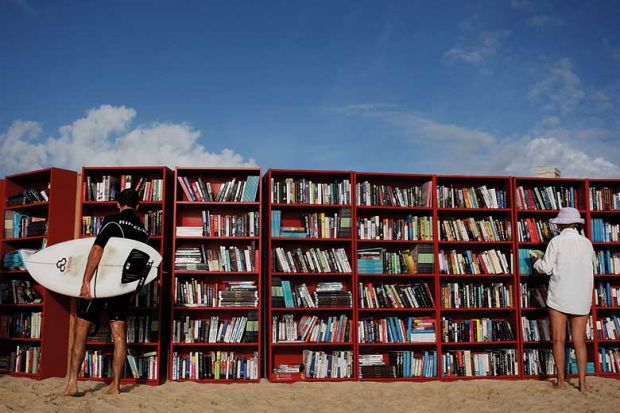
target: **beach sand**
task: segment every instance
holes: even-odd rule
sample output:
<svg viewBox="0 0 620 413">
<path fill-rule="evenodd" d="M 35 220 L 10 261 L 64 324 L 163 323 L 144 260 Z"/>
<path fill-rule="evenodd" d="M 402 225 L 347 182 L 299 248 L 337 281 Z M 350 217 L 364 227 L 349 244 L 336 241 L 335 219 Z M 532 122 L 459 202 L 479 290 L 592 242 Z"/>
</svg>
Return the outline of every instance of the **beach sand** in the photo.
<svg viewBox="0 0 620 413">
<path fill-rule="evenodd" d="M 564 390 L 553 389 L 551 382 L 527 380 L 520 381 L 478 380 L 449 382 L 405 383 L 382 383 L 362 382 L 271 384 L 264 380 L 259 384 L 208 384 L 168 382 L 160 386 L 124 386 L 121 395 L 106 396 L 104 383 L 80 382 L 82 397 L 72 398 L 61 395 L 65 379 L 50 379 L 39 381 L 0 375 L 0 413 L 17 412 L 114 412 L 135 413 L 158 412 L 282 412 L 371 412 L 375 413 L 392 412 L 500 412 L 504 413 L 523 412 L 539 413 L 556 412 L 598 412 L 613 413 L 620 412 L 620 380 L 589 377 L 590 393 L 584 396 L 571 386 Z"/>
</svg>

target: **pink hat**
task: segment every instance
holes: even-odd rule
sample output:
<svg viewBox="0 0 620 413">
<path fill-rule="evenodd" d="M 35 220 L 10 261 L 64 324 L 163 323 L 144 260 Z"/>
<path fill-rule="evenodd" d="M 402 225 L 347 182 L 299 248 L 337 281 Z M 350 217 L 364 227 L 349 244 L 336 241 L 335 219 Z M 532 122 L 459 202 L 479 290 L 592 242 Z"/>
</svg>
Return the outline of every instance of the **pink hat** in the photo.
<svg viewBox="0 0 620 413">
<path fill-rule="evenodd" d="M 581 218 L 578 210 L 574 208 L 570 207 L 565 207 L 561 208 L 556 218 L 551 219 L 550 222 L 553 224 L 569 224 L 578 223 L 583 224 L 585 220 Z"/>
</svg>

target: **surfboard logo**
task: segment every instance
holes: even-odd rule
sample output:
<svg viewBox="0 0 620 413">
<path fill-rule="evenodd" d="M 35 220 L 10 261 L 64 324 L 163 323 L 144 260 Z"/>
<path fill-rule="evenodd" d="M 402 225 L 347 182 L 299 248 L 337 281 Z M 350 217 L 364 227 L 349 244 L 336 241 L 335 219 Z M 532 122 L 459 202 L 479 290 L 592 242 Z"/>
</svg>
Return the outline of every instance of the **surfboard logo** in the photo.
<svg viewBox="0 0 620 413">
<path fill-rule="evenodd" d="M 59 270 L 61 272 L 70 272 L 72 264 L 72 256 L 67 259 L 65 256 L 56 262 L 56 266 Z"/>
<path fill-rule="evenodd" d="M 64 272 L 66 267 L 67 260 L 64 256 L 63 258 L 59 260 L 56 263 L 56 267 L 61 271 L 59 272 Z"/>
</svg>

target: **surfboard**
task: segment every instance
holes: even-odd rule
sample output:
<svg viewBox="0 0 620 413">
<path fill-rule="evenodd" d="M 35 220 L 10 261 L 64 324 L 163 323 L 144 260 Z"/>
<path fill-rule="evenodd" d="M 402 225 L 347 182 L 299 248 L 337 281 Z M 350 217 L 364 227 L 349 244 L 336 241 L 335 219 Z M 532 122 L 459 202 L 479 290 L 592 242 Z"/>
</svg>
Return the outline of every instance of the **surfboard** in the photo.
<svg viewBox="0 0 620 413">
<path fill-rule="evenodd" d="M 101 298 L 117 296 L 127 294 L 135 291 L 144 276 L 144 285 L 156 279 L 162 258 L 158 252 L 147 244 L 137 241 L 122 238 L 112 237 L 106 245 L 96 272 L 91 282 L 91 295 L 95 298 Z M 25 261 L 26 269 L 35 280 L 46 288 L 61 294 L 74 297 L 79 297 L 85 268 L 91 248 L 94 243 L 95 237 L 67 241 L 49 246 L 28 257 Z"/>
</svg>

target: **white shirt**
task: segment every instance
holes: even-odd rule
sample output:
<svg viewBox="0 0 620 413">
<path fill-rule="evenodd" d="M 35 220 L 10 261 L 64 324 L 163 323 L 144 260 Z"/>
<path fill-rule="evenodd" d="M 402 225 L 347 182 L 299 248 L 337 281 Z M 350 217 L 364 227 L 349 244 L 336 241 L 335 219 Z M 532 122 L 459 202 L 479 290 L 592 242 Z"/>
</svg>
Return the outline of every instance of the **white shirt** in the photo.
<svg viewBox="0 0 620 413">
<path fill-rule="evenodd" d="M 548 293 L 546 302 L 549 307 L 568 314 L 585 315 L 590 312 L 592 301 L 593 279 L 593 263 L 594 253 L 591 241 L 579 234 L 577 230 L 568 227 L 551 240 L 542 259 L 536 261 L 534 267 L 538 272 L 550 274 Z"/>
</svg>

